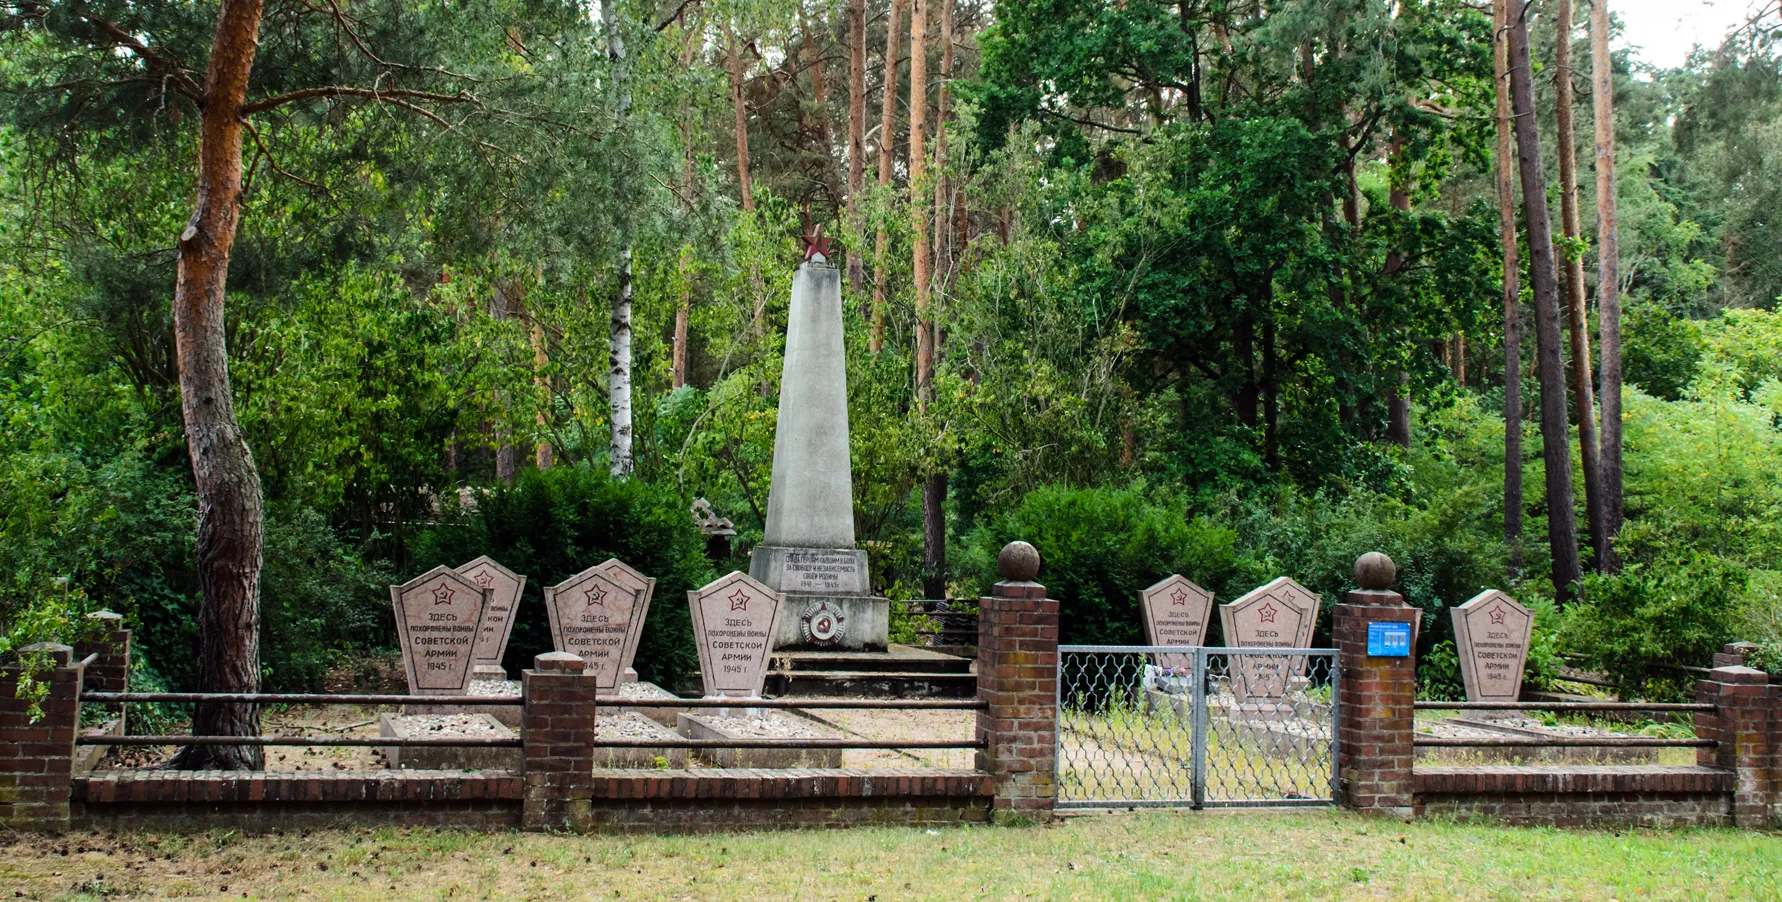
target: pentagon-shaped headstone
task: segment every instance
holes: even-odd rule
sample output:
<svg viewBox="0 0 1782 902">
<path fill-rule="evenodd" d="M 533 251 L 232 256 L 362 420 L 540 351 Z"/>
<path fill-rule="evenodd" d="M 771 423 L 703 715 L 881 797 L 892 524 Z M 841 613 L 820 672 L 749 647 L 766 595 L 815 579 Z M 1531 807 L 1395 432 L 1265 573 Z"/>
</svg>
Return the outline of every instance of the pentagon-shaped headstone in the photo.
<svg viewBox="0 0 1782 902">
<path fill-rule="evenodd" d="M 775 628 L 784 597 L 743 573 L 733 572 L 689 594 L 694 633 L 707 697 L 758 697 L 762 689 Z"/>
<path fill-rule="evenodd" d="M 1463 680 L 1469 701 L 1518 701 L 1532 628 L 1532 615 L 1528 609 L 1500 590 L 1489 590 L 1451 610 Z"/>
<path fill-rule="evenodd" d="M 490 593 L 449 568 L 441 565 L 402 585 L 390 588 L 404 667 L 412 694 L 462 694 L 467 688 L 472 670 L 474 649 Z"/>
<path fill-rule="evenodd" d="M 621 653 L 621 674 L 632 668 L 656 582 L 654 578 L 648 577 L 614 557 L 597 566 L 620 586 L 636 593 L 638 600 L 634 609 L 629 630 Z"/>
<path fill-rule="evenodd" d="M 1227 647 L 1241 648 L 1266 647 L 1309 648 L 1321 599 L 1290 578 L 1281 577 L 1219 608 Z M 1240 700 L 1250 697 L 1281 698 L 1296 679 L 1303 677 L 1306 667 L 1305 656 L 1231 655 L 1230 668 L 1233 688 Z"/>
<path fill-rule="evenodd" d="M 489 591 L 489 602 L 482 618 L 480 631 L 473 649 L 473 666 L 482 665 L 499 666 L 505 653 L 515 618 L 515 612 L 526 581 L 525 576 L 515 574 L 486 555 L 456 568 L 456 572 L 476 585 Z"/>
<path fill-rule="evenodd" d="M 544 597 L 555 650 L 580 656 L 595 676 L 597 689 L 608 690 L 617 688 L 624 669 L 623 657 L 625 644 L 635 617 L 639 593 L 622 585 L 598 565 L 578 573 L 558 585 L 544 589 Z"/>
<path fill-rule="evenodd" d="M 1203 644 L 1212 608 L 1213 595 L 1181 575 L 1173 575 L 1142 591 L 1141 607 L 1150 644 L 1158 646 L 1198 646 Z M 1159 667 L 1193 667 L 1193 655 L 1164 653 L 1155 655 Z"/>
</svg>

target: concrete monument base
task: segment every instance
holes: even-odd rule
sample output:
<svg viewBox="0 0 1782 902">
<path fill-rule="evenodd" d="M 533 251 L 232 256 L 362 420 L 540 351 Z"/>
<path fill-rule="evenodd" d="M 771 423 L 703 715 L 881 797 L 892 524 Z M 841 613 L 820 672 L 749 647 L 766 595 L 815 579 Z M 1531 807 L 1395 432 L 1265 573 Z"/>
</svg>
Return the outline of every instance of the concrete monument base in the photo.
<svg viewBox="0 0 1782 902">
<path fill-rule="evenodd" d="M 749 575 L 775 590 L 789 594 L 803 593 L 821 596 L 866 596 L 870 593 L 867 552 L 853 548 L 812 548 L 763 545 L 751 550 Z"/>
<path fill-rule="evenodd" d="M 883 652 L 888 649 L 889 629 L 889 602 L 886 598 L 862 595 L 847 596 L 786 593 L 786 601 L 777 623 L 774 642 L 774 651 L 858 651 Z M 806 638 L 806 617 L 821 603 L 845 625 L 840 633 L 832 642 Z"/>
<path fill-rule="evenodd" d="M 866 551 L 852 548 L 809 548 L 768 545 L 751 550 L 750 576 L 787 595 L 775 629 L 774 650 L 817 650 L 884 651 L 888 647 L 889 601 L 871 595 Z"/>
</svg>

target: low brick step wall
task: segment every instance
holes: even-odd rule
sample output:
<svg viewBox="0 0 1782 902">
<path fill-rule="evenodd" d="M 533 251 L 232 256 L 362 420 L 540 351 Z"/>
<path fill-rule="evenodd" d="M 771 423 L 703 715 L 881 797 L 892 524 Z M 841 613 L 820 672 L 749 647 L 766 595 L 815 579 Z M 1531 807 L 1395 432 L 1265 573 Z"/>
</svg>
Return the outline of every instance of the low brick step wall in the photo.
<svg viewBox="0 0 1782 902">
<path fill-rule="evenodd" d="M 328 825 L 449 825 L 488 829 L 514 828 L 520 826 L 523 779 L 516 773 L 501 771 L 472 772 L 411 770 L 376 773 L 322 773 L 142 770 L 79 776 L 72 781 L 72 822 L 78 827 L 107 828 L 206 829 L 225 826 L 252 831 Z"/>
<path fill-rule="evenodd" d="M 1416 767 L 1413 772 L 1415 787 L 1415 813 L 1424 816 L 1483 816 L 1515 823 L 1567 826 L 1632 824 L 1658 826 L 1731 824 L 1736 775 L 1729 769 L 1700 766 L 1536 766 Z"/>
<path fill-rule="evenodd" d="M 987 822 L 994 792 L 990 773 L 913 767 L 909 769 L 710 769 L 650 773 L 637 771 L 596 769 L 592 775 L 591 826 L 595 829 L 644 832 L 705 832 L 754 828 L 851 826 L 860 824 L 939 825 Z"/>
</svg>

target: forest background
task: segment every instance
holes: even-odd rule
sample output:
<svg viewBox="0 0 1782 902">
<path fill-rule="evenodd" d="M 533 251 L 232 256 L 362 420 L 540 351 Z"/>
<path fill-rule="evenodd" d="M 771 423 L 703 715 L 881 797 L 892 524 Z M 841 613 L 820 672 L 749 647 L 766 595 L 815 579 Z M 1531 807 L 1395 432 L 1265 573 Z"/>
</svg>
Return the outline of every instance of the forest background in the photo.
<svg viewBox="0 0 1782 902">
<path fill-rule="evenodd" d="M 253 571 L 256 680 L 274 689 L 316 688 L 340 662 L 394 647 L 386 585 L 487 552 L 530 578 L 508 665 L 548 647 L 539 588 L 612 554 L 662 579 L 638 668 L 668 684 L 695 666 L 680 592 L 744 561 L 764 528 L 787 297 L 802 235 L 822 224 L 843 264 L 856 522 L 878 589 L 895 600 L 981 593 L 1001 542 L 1035 542 L 1071 642 L 1138 642 L 1137 590 L 1179 571 L 1227 599 L 1282 574 L 1337 600 L 1361 551 L 1390 553 L 1407 599 L 1425 610 L 1425 692 L 1458 692 L 1447 610 L 1486 588 L 1503 588 L 1539 611 L 1532 679 L 1550 680 L 1566 653 L 1638 693 L 1670 697 L 1722 641 L 1756 639 L 1782 665 L 1782 317 L 1782 7 L 1772 7 L 1676 69 L 1613 54 L 1613 191 L 1624 519 L 1599 536 L 1576 424 L 1601 422 L 1590 391 L 1564 400 L 1574 501 L 1541 490 L 1553 455 L 1541 453 L 1538 289 L 1525 217 L 1513 217 L 1506 318 L 1503 167 L 1492 8 L 1459 0 L 1125 0 L 686 0 L 439 2 L 268 0 L 239 110 L 240 226 L 215 298 L 226 383 L 264 509 L 263 559 Z M 137 633 L 142 687 L 197 687 L 207 574 L 186 417 L 174 307 L 199 179 L 220 6 L 212 2 L 2 2 L 0 23 L 0 650 L 77 632 L 86 610 L 120 610 Z M 1589 349 L 1602 339 L 1588 23 L 1566 3 L 1543 0 L 1527 12 L 1547 206 L 1561 208 L 1557 116 L 1566 91 L 1586 228 L 1551 228 Z M 697 497 L 736 523 L 736 539 L 712 555 L 687 511 Z M 1607 379 L 1570 343 L 1558 348 L 1598 398 Z M 1574 582 L 1554 553 L 1568 542 L 1581 563 Z"/>
</svg>

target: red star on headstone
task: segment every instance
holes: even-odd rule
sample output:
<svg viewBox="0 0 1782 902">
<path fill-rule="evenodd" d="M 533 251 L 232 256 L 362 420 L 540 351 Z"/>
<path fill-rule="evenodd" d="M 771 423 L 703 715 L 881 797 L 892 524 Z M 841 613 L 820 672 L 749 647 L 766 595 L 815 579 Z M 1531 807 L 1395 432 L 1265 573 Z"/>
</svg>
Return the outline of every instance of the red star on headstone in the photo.
<svg viewBox="0 0 1782 902">
<path fill-rule="evenodd" d="M 735 611 L 741 610 L 746 612 L 748 603 L 750 598 L 746 592 L 742 589 L 738 589 L 735 593 L 728 597 L 730 604 L 730 610 Z"/>
<path fill-rule="evenodd" d="M 434 602 L 435 605 L 447 605 L 451 604 L 455 593 L 448 585 L 442 582 L 433 590 Z"/>
<path fill-rule="evenodd" d="M 1499 605 L 1494 606 L 1488 613 L 1491 623 L 1500 625 L 1504 624 L 1507 612 Z"/>
<path fill-rule="evenodd" d="M 603 606 L 603 601 L 606 593 L 597 584 L 584 591 L 587 606 Z"/>
<path fill-rule="evenodd" d="M 1272 605 L 1272 603 L 1265 602 L 1263 606 L 1258 609 L 1258 613 L 1260 622 L 1273 623 L 1278 612 Z"/>
<path fill-rule="evenodd" d="M 1188 597 L 1184 590 L 1178 587 L 1170 595 L 1172 606 L 1186 606 Z"/>
<path fill-rule="evenodd" d="M 812 235 L 803 237 L 805 248 L 804 259 L 807 261 L 812 260 L 815 255 L 821 255 L 826 262 L 830 256 L 831 239 L 822 235 L 822 227 L 820 222 Z"/>
<path fill-rule="evenodd" d="M 480 587 L 485 588 L 491 588 L 494 581 L 494 576 L 485 568 L 479 569 L 479 572 L 473 577 L 473 581 Z"/>
</svg>

